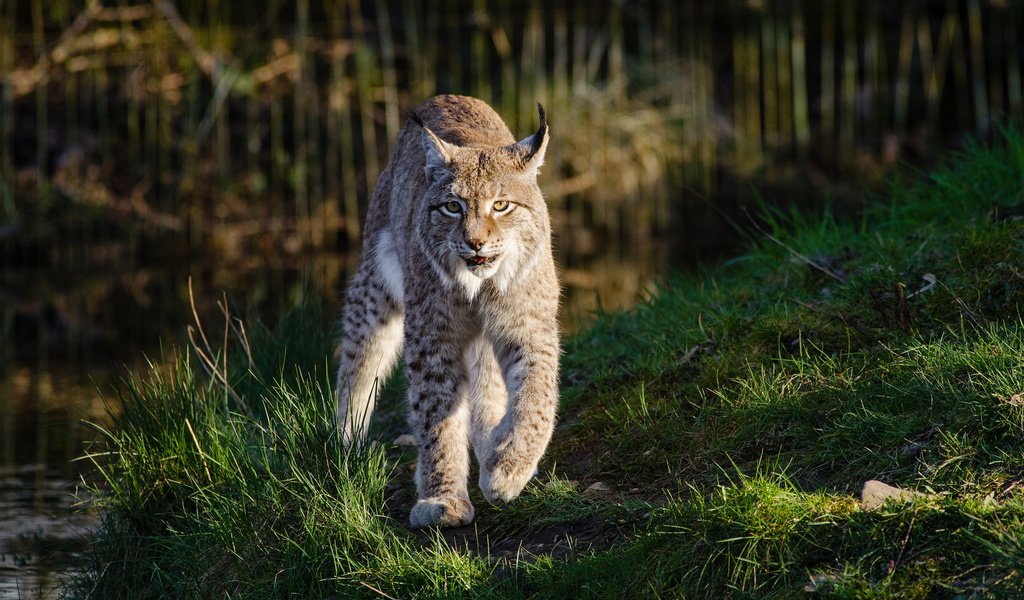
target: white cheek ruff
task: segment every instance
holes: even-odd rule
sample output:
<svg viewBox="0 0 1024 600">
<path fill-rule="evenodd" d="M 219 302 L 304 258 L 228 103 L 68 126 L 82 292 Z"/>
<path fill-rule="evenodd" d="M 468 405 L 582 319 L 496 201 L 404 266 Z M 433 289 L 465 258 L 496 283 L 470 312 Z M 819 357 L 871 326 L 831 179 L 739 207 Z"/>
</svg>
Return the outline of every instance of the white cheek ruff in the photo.
<svg viewBox="0 0 1024 600">
<path fill-rule="evenodd" d="M 500 292 L 505 293 L 511 284 L 517 277 L 521 271 L 519 264 L 521 260 L 518 243 L 514 240 L 509 240 L 504 247 L 503 259 L 491 277 L 495 285 Z"/>
<path fill-rule="evenodd" d="M 474 300 L 480 289 L 486 276 L 482 274 L 480 275 L 470 271 L 460 260 L 455 269 L 455 279 L 462 287 L 470 301 Z"/>
<path fill-rule="evenodd" d="M 426 258 L 431 267 L 438 276 L 442 283 L 447 288 L 451 288 L 454 283 L 451 275 L 431 252 L 425 247 L 421 227 L 418 223 L 416 226 L 416 238 L 418 241 L 419 250 Z"/>
</svg>

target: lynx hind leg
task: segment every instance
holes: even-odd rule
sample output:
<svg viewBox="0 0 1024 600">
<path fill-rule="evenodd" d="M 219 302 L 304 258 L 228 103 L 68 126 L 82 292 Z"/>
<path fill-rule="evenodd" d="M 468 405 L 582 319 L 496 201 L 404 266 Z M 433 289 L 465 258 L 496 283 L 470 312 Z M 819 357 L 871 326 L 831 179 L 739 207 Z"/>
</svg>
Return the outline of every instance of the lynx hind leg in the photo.
<svg viewBox="0 0 1024 600">
<path fill-rule="evenodd" d="M 494 354 L 491 344 L 484 338 L 479 338 L 467 349 L 466 360 L 470 380 L 469 401 L 471 413 L 471 441 L 478 464 L 485 465 L 491 456 L 493 449 L 493 432 L 508 411 L 508 394 L 500 367 Z"/>
<path fill-rule="evenodd" d="M 339 425 L 346 445 L 364 439 L 380 389 L 392 370 L 401 350 L 403 334 L 403 314 L 396 302 L 389 296 L 386 286 L 374 275 L 372 259 L 364 261 L 348 288 L 343 313 L 343 337 L 340 343 L 340 363 L 337 380 Z"/>
</svg>

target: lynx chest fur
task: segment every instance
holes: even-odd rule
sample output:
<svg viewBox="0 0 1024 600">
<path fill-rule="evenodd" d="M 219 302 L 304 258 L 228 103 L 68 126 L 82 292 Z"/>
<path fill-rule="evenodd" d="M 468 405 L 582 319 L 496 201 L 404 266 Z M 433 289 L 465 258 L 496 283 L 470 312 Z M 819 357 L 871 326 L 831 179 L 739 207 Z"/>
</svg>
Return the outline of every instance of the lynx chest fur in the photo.
<svg viewBox="0 0 1024 600">
<path fill-rule="evenodd" d="M 338 379 L 339 421 L 347 444 L 364 437 L 379 389 L 404 350 L 408 384 L 408 419 L 418 445 L 416 480 L 419 498 L 409 518 L 413 527 L 462 525 L 471 521 L 475 513 L 467 491 L 470 445 L 479 465 L 479 486 L 489 502 L 506 502 L 515 498 L 534 474 L 552 434 L 557 404 L 559 345 L 557 318 L 559 288 L 551 248 L 549 215 L 536 180 L 549 138 L 543 109 L 539 107 L 540 129 L 518 143 L 500 117 L 485 103 L 467 96 L 436 96 L 418 107 L 399 135 L 389 163 L 376 184 L 365 226 L 361 264 L 346 292 Z"/>
</svg>

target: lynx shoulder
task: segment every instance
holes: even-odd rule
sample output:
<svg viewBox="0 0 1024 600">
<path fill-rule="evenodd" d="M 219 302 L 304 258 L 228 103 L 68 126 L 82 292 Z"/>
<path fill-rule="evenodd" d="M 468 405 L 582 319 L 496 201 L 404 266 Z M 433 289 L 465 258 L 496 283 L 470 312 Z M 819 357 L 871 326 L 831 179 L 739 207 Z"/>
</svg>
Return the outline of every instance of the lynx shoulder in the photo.
<svg viewBox="0 0 1024 600">
<path fill-rule="evenodd" d="M 361 263 L 346 292 L 338 378 L 339 422 L 347 444 L 364 438 L 380 387 L 404 350 L 408 384 L 408 420 L 418 444 L 416 478 L 418 500 L 409 517 L 413 527 L 463 525 L 475 516 L 467 488 L 471 445 L 479 466 L 481 490 L 489 502 L 508 502 L 518 495 L 534 473 L 553 432 L 558 396 L 559 341 L 557 319 L 559 288 L 552 254 L 549 214 L 536 179 L 550 138 L 544 112 L 539 104 L 540 126 L 536 133 L 518 142 L 498 115 L 484 102 L 466 96 L 436 96 L 418 107 L 400 133 L 389 163 L 376 184 L 365 223 Z"/>
</svg>

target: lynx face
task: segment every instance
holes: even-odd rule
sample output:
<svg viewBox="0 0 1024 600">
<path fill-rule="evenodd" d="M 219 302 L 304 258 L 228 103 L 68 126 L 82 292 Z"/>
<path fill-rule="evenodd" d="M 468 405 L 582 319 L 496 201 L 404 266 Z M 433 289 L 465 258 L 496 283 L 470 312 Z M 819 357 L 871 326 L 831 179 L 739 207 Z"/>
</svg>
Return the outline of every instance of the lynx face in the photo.
<svg viewBox="0 0 1024 600">
<path fill-rule="evenodd" d="M 422 213 L 420 236 L 429 242 L 424 249 L 433 267 L 443 278 L 460 282 L 472 299 L 484 279 L 493 278 L 502 290 L 532 257 L 522 249 L 535 247 L 550 236 L 547 208 L 537 183 L 537 177 L 547 140 L 546 125 L 537 134 L 510 146 L 487 149 L 459 147 L 441 140 L 425 127 L 423 137 L 426 159 L 425 169 L 429 187 L 420 205 Z"/>
</svg>

